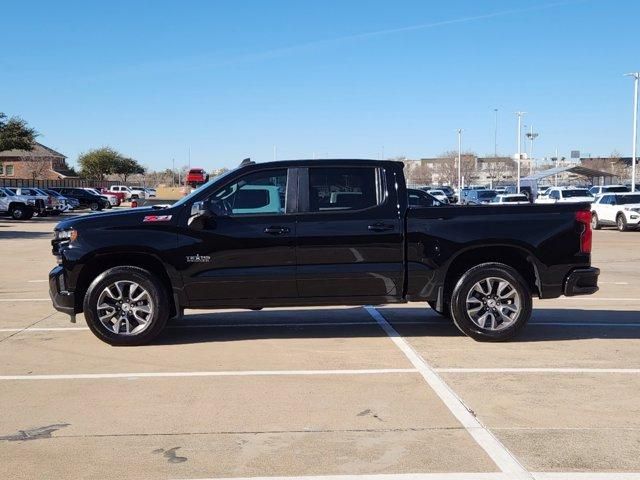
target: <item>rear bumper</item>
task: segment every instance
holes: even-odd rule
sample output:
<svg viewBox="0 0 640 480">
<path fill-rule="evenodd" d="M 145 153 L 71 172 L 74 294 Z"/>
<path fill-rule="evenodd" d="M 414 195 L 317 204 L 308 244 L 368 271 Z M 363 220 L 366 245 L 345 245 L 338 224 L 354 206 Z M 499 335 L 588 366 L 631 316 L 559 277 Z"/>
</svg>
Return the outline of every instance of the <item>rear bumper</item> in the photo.
<svg viewBox="0 0 640 480">
<path fill-rule="evenodd" d="M 67 291 L 66 283 L 64 275 L 64 270 L 62 266 L 56 266 L 49 274 L 49 292 L 53 305 L 56 310 L 70 315 L 74 315 L 78 312 L 75 311 L 75 296 L 74 292 Z"/>
<path fill-rule="evenodd" d="M 566 277 L 564 284 L 564 296 L 570 296 L 593 294 L 599 290 L 597 283 L 600 270 L 594 267 L 590 267 L 588 268 L 579 268 L 572 271 Z"/>
</svg>

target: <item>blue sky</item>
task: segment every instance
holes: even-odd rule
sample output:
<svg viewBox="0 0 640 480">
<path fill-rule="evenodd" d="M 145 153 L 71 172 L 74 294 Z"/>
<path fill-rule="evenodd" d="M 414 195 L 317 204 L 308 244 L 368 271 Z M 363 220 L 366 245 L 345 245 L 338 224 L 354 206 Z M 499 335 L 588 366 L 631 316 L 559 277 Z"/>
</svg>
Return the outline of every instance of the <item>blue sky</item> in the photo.
<svg viewBox="0 0 640 480">
<path fill-rule="evenodd" d="M 557 146 L 564 155 L 574 148 L 593 155 L 606 155 L 615 149 L 628 156 L 631 150 L 632 82 L 622 74 L 640 69 L 639 2 L 594 0 L 574 1 L 378 1 L 372 0 L 264 1 L 10 2 L 3 4 L 3 46 L 0 58 L 0 111 L 23 117 L 42 134 L 40 141 L 68 155 L 73 163 L 80 152 L 107 144 L 157 170 L 186 164 L 189 147 L 192 165 L 208 167 L 233 166 L 247 156 L 259 161 L 272 160 L 274 144 L 279 158 L 352 157 L 406 156 L 412 158 L 436 155 L 457 146 L 455 129 L 464 128 L 464 147 L 485 155 L 494 152 L 494 108 L 498 108 L 498 151 L 507 155 L 516 151 L 516 109 L 528 112 L 523 123 L 541 133 L 534 147 L 537 154 L 550 157 Z"/>
</svg>

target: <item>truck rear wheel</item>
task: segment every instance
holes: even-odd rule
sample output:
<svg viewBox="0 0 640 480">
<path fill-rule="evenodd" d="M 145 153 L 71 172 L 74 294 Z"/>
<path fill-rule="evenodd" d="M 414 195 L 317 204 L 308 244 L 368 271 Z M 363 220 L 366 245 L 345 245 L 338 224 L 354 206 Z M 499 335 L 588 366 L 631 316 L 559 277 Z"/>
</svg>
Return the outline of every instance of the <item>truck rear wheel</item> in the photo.
<svg viewBox="0 0 640 480">
<path fill-rule="evenodd" d="M 478 265 L 467 271 L 458 281 L 453 291 L 451 302 L 452 318 L 457 328 L 465 334 L 479 341 L 503 341 L 512 338 L 525 326 L 531 315 L 532 309 L 532 298 L 530 288 L 520 274 L 513 268 L 507 265 L 492 262 Z"/>
<path fill-rule="evenodd" d="M 131 346 L 147 344 L 159 335 L 166 325 L 169 314 L 168 294 L 163 284 L 147 270 L 131 266 L 118 266 L 101 273 L 91 284 L 84 298 L 84 312 L 87 323 L 92 332 L 101 340 L 113 346 Z"/>
</svg>

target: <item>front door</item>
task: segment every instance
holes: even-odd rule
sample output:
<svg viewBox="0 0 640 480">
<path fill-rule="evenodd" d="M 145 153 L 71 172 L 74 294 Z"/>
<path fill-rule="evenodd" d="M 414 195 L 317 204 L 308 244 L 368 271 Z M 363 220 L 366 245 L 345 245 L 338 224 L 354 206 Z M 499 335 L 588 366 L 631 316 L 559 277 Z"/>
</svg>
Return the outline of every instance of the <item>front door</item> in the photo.
<svg viewBox="0 0 640 480">
<path fill-rule="evenodd" d="M 205 204 L 214 214 L 205 220 L 203 229 L 190 229 L 190 237 L 180 249 L 184 264 L 183 276 L 187 295 L 194 306 L 220 305 L 247 304 L 250 299 L 258 307 L 275 298 L 289 299 L 297 297 L 295 278 L 295 220 L 286 210 L 290 201 L 287 188 L 290 182 L 286 168 L 280 168 L 248 173 L 221 186 L 205 200 Z"/>
<path fill-rule="evenodd" d="M 325 166 L 300 169 L 300 211 L 297 228 L 298 289 L 301 297 L 309 298 L 332 297 L 359 297 L 364 301 L 364 297 L 398 297 L 402 295 L 403 283 L 403 223 L 399 211 L 396 193 L 396 180 L 381 167 L 365 166 Z"/>
</svg>

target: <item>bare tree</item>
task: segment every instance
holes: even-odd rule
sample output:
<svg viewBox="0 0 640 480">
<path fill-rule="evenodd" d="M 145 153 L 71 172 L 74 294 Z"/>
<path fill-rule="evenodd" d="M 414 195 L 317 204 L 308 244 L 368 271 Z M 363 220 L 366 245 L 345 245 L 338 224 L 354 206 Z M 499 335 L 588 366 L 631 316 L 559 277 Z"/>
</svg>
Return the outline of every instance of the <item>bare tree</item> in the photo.
<svg viewBox="0 0 640 480">
<path fill-rule="evenodd" d="M 437 164 L 437 173 L 439 182 L 443 184 L 456 185 L 458 182 L 458 165 L 457 161 L 458 155 L 458 151 L 447 151 L 439 155 L 439 160 Z M 476 165 L 477 156 L 475 152 L 462 152 L 461 158 L 460 174 L 467 184 L 472 182 L 477 178 Z"/>
<path fill-rule="evenodd" d="M 503 158 L 493 158 L 485 158 L 483 163 L 485 165 L 483 169 L 486 173 L 487 178 L 489 178 L 494 185 L 498 182 L 508 180 L 512 180 L 515 174 L 514 163 L 511 159 Z"/>
<path fill-rule="evenodd" d="M 48 175 L 51 169 L 51 161 L 43 158 L 37 158 L 35 159 L 30 159 L 24 162 L 26 172 L 34 181 L 37 180 L 45 179 Z"/>
<path fill-rule="evenodd" d="M 407 160 L 403 158 L 401 160 L 405 165 L 404 172 L 407 180 L 407 184 L 412 185 L 428 185 L 432 183 L 433 179 L 433 173 L 426 162 L 415 160 Z"/>
</svg>

